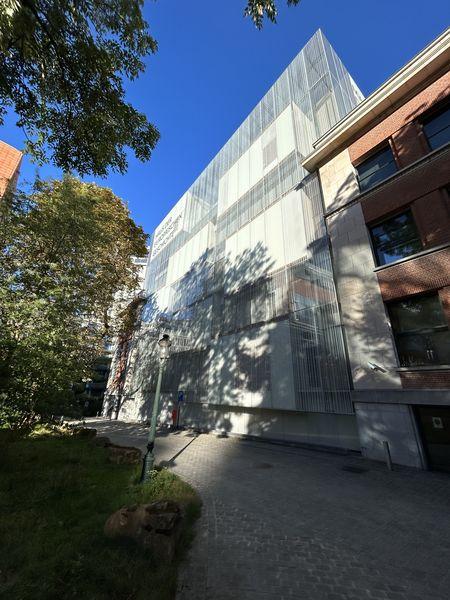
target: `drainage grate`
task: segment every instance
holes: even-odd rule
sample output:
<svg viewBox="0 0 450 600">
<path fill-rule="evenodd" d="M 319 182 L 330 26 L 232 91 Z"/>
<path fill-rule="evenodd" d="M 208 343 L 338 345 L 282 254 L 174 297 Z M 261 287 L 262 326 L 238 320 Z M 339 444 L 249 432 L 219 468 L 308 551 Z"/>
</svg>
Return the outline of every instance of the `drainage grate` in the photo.
<svg viewBox="0 0 450 600">
<path fill-rule="evenodd" d="M 355 466 L 349 465 L 347 465 L 342 467 L 342 470 L 353 473 L 363 473 L 368 471 L 368 469 L 363 468 Z"/>
</svg>

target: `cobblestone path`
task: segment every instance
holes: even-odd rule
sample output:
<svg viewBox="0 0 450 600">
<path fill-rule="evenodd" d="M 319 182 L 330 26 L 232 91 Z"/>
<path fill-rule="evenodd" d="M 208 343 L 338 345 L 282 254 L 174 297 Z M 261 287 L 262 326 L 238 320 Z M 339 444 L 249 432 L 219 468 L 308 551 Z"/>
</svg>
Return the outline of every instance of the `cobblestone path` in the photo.
<svg viewBox="0 0 450 600">
<path fill-rule="evenodd" d="M 178 600 L 450 600 L 450 475 L 401 469 L 389 472 L 384 465 L 368 461 L 356 456 L 345 456 L 203 434 L 184 433 L 159 434 L 156 446 L 157 460 L 171 468 L 199 490 L 204 504 L 201 518 L 197 524 L 197 536 L 180 573 Z M 111 421 L 96 421 L 95 425 L 100 433 L 119 443 L 144 447 L 146 432 L 141 426 Z"/>
</svg>

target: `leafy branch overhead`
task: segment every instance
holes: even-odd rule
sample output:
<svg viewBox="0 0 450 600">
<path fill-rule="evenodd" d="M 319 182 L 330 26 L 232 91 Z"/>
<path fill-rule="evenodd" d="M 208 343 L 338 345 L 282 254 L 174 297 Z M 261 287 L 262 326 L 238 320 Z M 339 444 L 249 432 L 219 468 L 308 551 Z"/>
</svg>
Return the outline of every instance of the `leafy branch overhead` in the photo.
<svg viewBox="0 0 450 600">
<path fill-rule="evenodd" d="M 245 16 L 249 16 L 252 20 L 258 29 L 262 29 L 264 18 L 267 18 L 275 24 L 277 15 L 277 8 L 275 0 L 248 0 L 247 6 L 244 12 Z M 288 6 L 294 6 L 299 4 L 300 0 L 287 0 Z"/>
<path fill-rule="evenodd" d="M 2 0 L 0 14 L 0 126 L 8 108 L 13 108 L 18 116 L 18 125 L 24 129 L 28 139 L 27 150 L 40 160 L 48 158 L 57 166 L 66 171 L 76 170 L 81 174 L 105 175 L 109 168 L 124 174 L 127 167 L 126 147 L 131 148 L 138 159 L 148 160 L 159 138 L 159 133 L 146 117 L 125 100 L 124 78 L 135 79 L 145 70 L 144 58 L 157 50 L 157 44 L 148 31 L 148 26 L 142 15 L 143 0 Z"/>
<path fill-rule="evenodd" d="M 148 25 L 143 16 L 144 0 L 0 0 L 0 126 L 8 109 L 13 109 L 18 117 L 17 125 L 23 128 L 27 138 L 26 150 L 41 162 L 48 160 L 64 171 L 76 171 L 80 174 L 106 175 L 109 169 L 125 174 L 127 167 L 127 148 L 131 149 L 139 160 L 148 161 L 159 138 L 159 133 L 155 126 L 148 122 L 147 117 L 125 100 L 124 79 L 135 80 L 145 69 L 144 59 L 157 51 L 157 43 L 149 33 Z M 245 12 L 260 30 L 266 18 L 275 23 L 277 12 L 275 0 L 249 0 Z M 287 0 L 288 5 L 296 5 L 301 0 Z"/>
</svg>

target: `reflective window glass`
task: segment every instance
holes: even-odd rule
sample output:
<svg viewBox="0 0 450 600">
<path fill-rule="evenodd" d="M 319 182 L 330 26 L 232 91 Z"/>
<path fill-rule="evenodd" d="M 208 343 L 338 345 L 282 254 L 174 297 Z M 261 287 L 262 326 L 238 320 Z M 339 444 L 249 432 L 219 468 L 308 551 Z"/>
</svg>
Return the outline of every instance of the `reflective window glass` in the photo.
<svg viewBox="0 0 450 600">
<path fill-rule="evenodd" d="M 432 150 L 439 148 L 450 141 L 450 104 L 426 119 L 422 125 L 430 146 Z"/>
<path fill-rule="evenodd" d="M 438 295 L 414 297 L 392 303 L 388 307 L 400 362 L 401 366 L 418 366 L 425 365 L 450 364 L 450 333 Z"/>
<path fill-rule="evenodd" d="M 277 142 L 276 138 L 272 138 L 263 148 L 263 168 L 265 169 L 274 162 L 277 158 Z"/>
<path fill-rule="evenodd" d="M 419 252 L 422 248 L 421 242 L 411 211 L 409 210 L 374 226 L 370 229 L 377 262 L 378 265 L 384 265 Z"/>
<path fill-rule="evenodd" d="M 371 156 L 356 167 L 358 174 L 359 183 L 361 192 L 365 191 L 395 173 L 397 169 L 393 154 L 390 146 L 387 146 L 382 149 Z"/>
</svg>

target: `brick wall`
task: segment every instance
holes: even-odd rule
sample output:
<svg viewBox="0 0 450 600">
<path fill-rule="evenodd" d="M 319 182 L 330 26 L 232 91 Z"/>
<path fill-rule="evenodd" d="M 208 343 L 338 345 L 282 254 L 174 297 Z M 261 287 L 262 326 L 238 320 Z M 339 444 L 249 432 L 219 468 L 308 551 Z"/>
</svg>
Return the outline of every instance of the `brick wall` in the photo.
<svg viewBox="0 0 450 600">
<path fill-rule="evenodd" d="M 450 389 L 450 370 L 438 370 L 434 371 L 430 370 L 425 370 L 421 371 L 417 370 L 418 371 L 410 371 L 400 372 L 400 376 L 402 383 L 402 387 L 406 389 Z"/>
<path fill-rule="evenodd" d="M 424 248 L 430 248 L 450 242 L 450 199 L 447 193 L 443 188 L 432 192 L 416 200 L 411 206 L 412 211 Z"/>
<path fill-rule="evenodd" d="M 442 190 L 450 181 L 449 165 L 450 161 L 450 148 L 436 156 L 433 160 L 428 161 L 397 177 L 362 198 L 361 204 L 366 223 L 370 223 L 411 204 L 422 197 L 425 206 L 430 202 L 434 203 L 424 211 L 430 213 L 430 208 L 434 211 L 444 211 L 446 218 L 443 222 L 440 215 L 437 221 L 439 227 L 444 226 L 448 237 L 450 221 L 450 205 L 448 197 Z M 434 236 L 430 231 L 427 235 Z M 429 196 L 435 192 L 435 196 Z"/>
<path fill-rule="evenodd" d="M 389 266 L 377 272 L 378 279 L 383 299 L 385 302 L 411 295 L 418 294 L 450 286 L 450 246 L 441 250 L 394 265 Z"/>
<path fill-rule="evenodd" d="M 401 174 L 372 192 L 365 195 L 361 203 L 365 220 L 369 224 L 404 208 L 411 207 L 424 248 L 428 248 L 450 242 L 450 198 L 445 189 L 450 183 L 450 148 L 448 148 Z M 449 96 L 450 84 L 450 72 L 448 72 L 388 116 L 350 146 L 349 152 L 352 163 L 357 162 L 382 142 L 390 138 L 399 169 L 405 167 L 429 154 L 429 147 L 417 118 L 433 106 Z"/>
<path fill-rule="evenodd" d="M 392 113 L 353 143 L 349 148 L 351 163 L 359 162 L 368 153 L 385 140 L 391 138 L 399 168 L 405 167 L 418 159 L 429 151 L 427 142 L 415 120 L 422 114 L 449 95 L 450 85 L 450 71 L 430 85 Z"/>
<path fill-rule="evenodd" d="M 420 116 L 447 97 L 450 92 L 450 72 L 448 72 L 386 117 L 349 146 L 348 153 L 351 162 L 346 178 L 328 165 L 321 169 L 321 177 L 326 174 L 324 190 L 325 205 L 328 210 L 338 208 L 350 199 L 355 198 L 355 193 L 349 193 L 352 173 L 351 165 L 357 164 L 375 149 L 388 140 L 392 148 L 398 169 L 407 169 L 380 187 L 365 193 L 360 202 L 365 225 L 370 225 L 407 208 L 411 208 L 424 249 L 450 243 L 450 199 L 446 188 L 450 183 L 450 147 L 430 155 L 430 149 L 419 120 Z M 383 301 L 387 302 L 400 298 L 434 291 L 438 291 L 450 328 L 450 246 L 382 269 L 376 273 Z M 399 371 L 401 386 L 407 389 L 450 389 L 450 370 L 423 370 Z M 336 247 L 337 241 L 331 236 L 336 271 L 342 268 L 342 261 Z M 342 293 L 344 285 L 352 283 L 348 273 L 342 284 L 338 283 L 345 324 L 345 298 Z M 368 330 L 371 311 L 366 302 L 361 312 L 364 328 Z M 346 330 L 350 356 L 353 348 L 355 333 Z M 384 331 L 378 342 L 378 346 L 382 346 L 381 342 L 387 342 L 388 334 Z M 333 180 L 339 174 L 339 188 L 333 187 Z M 333 200 L 327 199 L 327 191 L 333 192 Z M 353 269 L 357 253 L 354 248 Z M 345 166 L 343 157 L 339 164 Z M 355 388 L 359 387 L 353 376 Z M 421 161 L 408 169 L 411 164 Z"/>
</svg>

